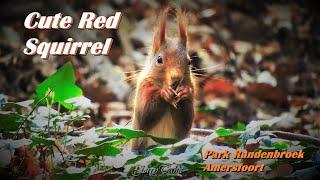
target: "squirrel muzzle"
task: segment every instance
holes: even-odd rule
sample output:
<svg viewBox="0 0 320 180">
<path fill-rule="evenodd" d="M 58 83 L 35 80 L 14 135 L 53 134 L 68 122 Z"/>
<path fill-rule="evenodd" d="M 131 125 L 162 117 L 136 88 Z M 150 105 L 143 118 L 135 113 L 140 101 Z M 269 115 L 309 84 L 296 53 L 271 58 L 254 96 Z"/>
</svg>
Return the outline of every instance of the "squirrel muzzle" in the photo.
<svg viewBox="0 0 320 180">
<path fill-rule="evenodd" d="M 183 75 L 184 73 L 176 69 L 173 69 L 169 71 L 168 74 L 168 82 L 169 86 L 171 86 L 175 91 L 178 88 L 183 80 Z"/>
</svg>

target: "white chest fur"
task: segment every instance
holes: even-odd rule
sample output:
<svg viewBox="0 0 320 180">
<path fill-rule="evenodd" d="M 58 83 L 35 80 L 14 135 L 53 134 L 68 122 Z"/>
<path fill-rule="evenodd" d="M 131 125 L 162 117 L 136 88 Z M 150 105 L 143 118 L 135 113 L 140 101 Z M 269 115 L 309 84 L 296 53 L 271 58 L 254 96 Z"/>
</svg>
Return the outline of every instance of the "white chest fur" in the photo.
<svg viewBox="0 0 320 180">
<path fill-rule="evenodd" d="M 154 136 L 162 137 L 167 138 L 176 138 L 176 129 L 175 124 L 170 111 L 168 109 L 165 113 L 154 127 L 148 131 L 148 133 Z M 150 138 L 148 138 L 148 145 L 156 145 L 156 143 Z"/>
</svg>

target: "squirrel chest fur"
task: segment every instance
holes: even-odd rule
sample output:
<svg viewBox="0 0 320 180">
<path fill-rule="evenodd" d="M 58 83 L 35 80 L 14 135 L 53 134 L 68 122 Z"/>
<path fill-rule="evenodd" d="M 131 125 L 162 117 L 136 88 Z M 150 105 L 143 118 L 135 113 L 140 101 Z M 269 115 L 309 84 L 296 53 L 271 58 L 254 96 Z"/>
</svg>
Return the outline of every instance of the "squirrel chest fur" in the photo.
<svg viewBox="0 0 320 180">
<path fill-rule="evenodd" d="M 165 35 L 167 16 L 168 12 L 164 12 L 159 19 L 158 29 L 155 34 L 152 46 L 152 50 L 149 54 L 145 67 L 139 75 L 134 103 L 133 128 L 139 130 L 143 130 L 149 134 L 156 136 L 177 139 L 182 139 L 188 136 L 191 128 L 194 115 L 194 83 L 192 77 L 189 58 L 187 52 L 187 33 L 185 20 L 180 10 L 177 10 L 177 17 L 179 33 L 179 37 L 174 39 L 167 39 Z M 152 145 L 158 145 L 150 138 L 140 138 L 132 140 L 132 149 L 137 150 L 144 149 Z"/>
</svg>

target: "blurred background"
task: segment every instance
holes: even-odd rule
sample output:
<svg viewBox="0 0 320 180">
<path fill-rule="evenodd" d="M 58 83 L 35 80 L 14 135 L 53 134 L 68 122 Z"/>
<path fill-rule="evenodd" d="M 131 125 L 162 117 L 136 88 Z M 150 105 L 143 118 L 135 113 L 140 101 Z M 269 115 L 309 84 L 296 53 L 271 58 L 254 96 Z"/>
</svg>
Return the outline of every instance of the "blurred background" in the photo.
<svg viewBox="0 0 320 180">
<path fill-rule="evenodd" d="M 138 71 L 142 69 L 153 35 L 157 14 L 162 7 L 179 5 L 188 12 L 189 52 L 192 62 L 198 89 L 196 105 L 197 113 L 193 126 L 200 128 L 234 127 L 237 122 L 247 123 L 252 120 L 261 119 L 270 119 L 274 117 L 286 118 L 276 125 L 278 129 L 306 134 L 316 137 L 320 137 L 320 101 L 319 97 L 320 87 L 319 75 L 320 71 L 320 18 L 317 6 L 310 1 L 297 0 L 293 1 L 282 0 L 278 1 L 262 0 L 251 1 L 239 0 L 235 1 L 223 0 L 180 1 L 176 4 L 169 1 L 145 0 L 112 0 L 108 1 L 98 0 L 73 0 L 41 1 L 12 0 L 1 2 L 0 13 L 1 26 L 0 33 L 0 93 L 11 101 L 20 101 L 28 99 L 34 92 L 36 86 L 53 73 L 66 62 L 71 61 L 75 68 L 77 83 L 83 90 L 86 96 L 94 103 L 94 107 L 89 110 L 91 117 L 85 124 L 83 128 L 88 129 L 94 126 L 111 126 L 115 124 L 128 125 L 130 120 L 132 108 L 132 99 Z M 38 38 L 42 41 L 65 41 L 69 36 L 78 41 L 99 41 L 104 42 L 107 37 L 115 38 L 108 56 L 50 56 L 48 60 L 42 60 L 38 55 L 32 56 L 24 55 L 25 42 L 32 37 Z M 53 15 L 60 12 L 73 17 L 75 23 L 71 30 L 29 30 L 23 27 L 24 18 L 32 11 L 37 11 L 44 15 Z M 119 30 L 80 30 L 76 28 L 82 12 L 93 11 L 98 15 L 109 16 L 118 11 L 123 13 Z M 168 32 L 175 31 L 174 13 L 171 13 Z"/>
</svg>

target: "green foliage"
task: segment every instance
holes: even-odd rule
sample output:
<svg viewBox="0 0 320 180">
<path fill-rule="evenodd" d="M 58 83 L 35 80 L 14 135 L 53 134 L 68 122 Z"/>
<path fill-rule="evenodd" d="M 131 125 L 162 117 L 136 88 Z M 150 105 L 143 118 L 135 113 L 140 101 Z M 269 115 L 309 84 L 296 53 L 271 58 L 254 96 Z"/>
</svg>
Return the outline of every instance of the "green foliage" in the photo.
<svg viewBox="0 0 320 180">
<path fill-rule="evenodd" d="M 164 165 L 176 165 L 183 168 L 182 173 L 164 174 L 159 174 L 148 179 L 171 179 L 184 177 L 184 175 L 199 176 L 204 179 L 223 178 L 217 173 L 202 171 L 206 163 L 201 156 L 202 150 L 208 149 L 231 150 L 246 147 L 250 141 L 260 146 L 254 150 L 269 151 L 276 149 L 285 150 L 291 147 L 302 148 L 306 155 L 304 159 L 295 160 L 292 164 L 295 168 L 304 167 L 304 163 L 317 157 L 318 147 L 302 142 L 298 145 L 288 141 L 276 139 L 269 135 L 260 136 L 262 126 L 271 126 L 282 118 L 274 118 L 270 120 L 258 121 L 252 121 L 246 126 L 238 121 L 234 129 L 219 128 L 206 137 L 196 139 L 188 138 L 178 142 L 174 139 L 153 136 L 143 131 L 120 127 L 95 129 L 78 132 L 76 125 L 91 117 L 75 110 L 72 104 L 65 103 L 65 100 L 83 95 L 82 90 L 75 85 L 74 72 L 71 63 L 67 63 L 54 74 L 39 85 L 36 90 L 35 104 L 31 107 L 31 102 L 16 103 L 6 102 L 1 104 L 1 110 L 7 111 L 0 114 L 0 129 L 6 133 L 1 134 L 4 139 L 0 141 L 0 148 L 10 152 L 23 146 L 39 152 L 39 161 L 51 159 L 52 173 L 56 179 L 89 179 L 90 174 L 102 173 L 103 174 L 114 173 L 121 179 L 133 178 L 130 174 L 134 168 L 142 165 L 151 168 L 158 168 Z M 161 145 L 148 150 L 140 154 L 130 151 L 127 146 L 129 141 L 136 138 L 150 138 Z M 52 103 L 58 103 L 71 110 L 64 113 L 59 112 L 52 108 Z M 201 109 L 207 113 L 214 113 L 225 109 Z M 290 162 L 285 160 L 278 160 L 268 167 L 272 167 L 281 162 Z M 308 177 L 303 173 L 296 173 L 296 177 Z M 39 107 L 39 101 L 46 103 L 46 107 Z M 219 137 L 224 137 L 219 139 L 220 146 L 213 143 Z M 48 114 L 44 114 L 39 110 L 47 110 Z M 244 179 L 252 176 L 247 174 L 242 177 Z M 11 167 L 11 159 L 6 166 Z M 228 164 L 235 163 L 231 160 Z M 311 174 L 306 169 L 306 174 Z"/>
<path fill-rule="evenodd" d="M 232 129 L 230 129 L 218 128 L 216 131 L 217 135 L 220 137 L 228 136 L 233 135 L 236 131 Z"/>
<path fill-rule="evenodd" d="M 79 150 L 74 153 L 76 154 L 80 154 L 88 156 L 90 155 L 101 156 L 115 156 L 120 153 L 121 153 L 121 150 L 119 148 L 111 146 L 108 142 L 92 147 L 90 147 Z"/>
<path fill-rule="evenodd" d="M 144 158 L 146 158 L 142 155 L 138 155 L 138 156 L 132 159 L 130 159 L 125 163 L 128 165 L 134 164 L 143 159 Z"/>
<path fill-rule="evenodd" d="M 85 179 L 85 177 L 89 175 L 88 174 L 89 169 L 85 169 L 81 172 L 69 172 L 65 170 L 64 171 L 64 172 L 57 175 L 54 179 L 57 180 L 63 180 L 78 179 Z"/>
<path fill-rule="evenodd" d="M 276 149 L 281 150 L 282 151 L 287 150 L 288 146 L 289 147 L 291 143 L 289 142 L 275 142 L 277 143 L 273 143 L 272 146 L 273 147 Z"/>
<path fill-rule="evenodd" d="M 51 138 L 49 140 L 49 138 L 33 137 L 31 138 L 32 142 L 30 146 L 34 146 L 40 144 L 42 144 L 48 147 L 53 148 L 51 147 L 55 146 L 55 140 Z"/>
<path fill-rule="evenodd" d="M 12 112 L 8 113 L 0 114 L 0 129 L 2 129 L 4 131 L 14 131 L 18 129 L 21 124 L 23 117 L 22 115 Z"/>
<path fill-rule="evenodd" d="M 153 148 L 150 152 L 155 155 L 160 156 L 161 156 L 169 149 L 167 148 L 166 148 L 157 147 Z"/>
<path fill-rule="evenodd" d="M 73 105 L 63 102 L 66 100 L 75 97 L 80 96 L 83 94 L 81 89 L 77 86 L 75 84 L 75 80 L 74 71 L 71 63 L 69 62 L 68 62 L 55 73 L 49 77 L 47 79 L 37 86 L 36 91 L 36 98 L 35 96 L 36 101 L 38 101 L 43 98 L 47 95 L 48 91 L 52 91 L 53 97 L 52 96 L 53 103 L 58 103 L 64 106 L 65 108 L 70 109 L 74 109 Z"/>
<path fill-rule="evenodd" d="M 241 123 L 242 122 L 237 122 L 235 129 L 237 131 L 245 131 L 246 129 L 246 128 L 245 124 Z"/>
<path fill-rule="evenodd" d="M 156 142 L 164 145 L 168 144 L 172 144 L 176 142 L 177 142 L 177 140 L 169 138 L 165 138 L 153 136 L 148 134 L 143 131 L 139 130 L 135 130 L 126 128 L 111 128 L 106 130 L 107 133 L 117 133 L 123 135 L 126 139 L 130 140 L 134 138 L 148 137 L 155 141 Z"/>
</svg>

